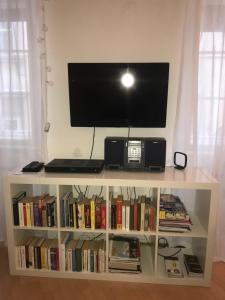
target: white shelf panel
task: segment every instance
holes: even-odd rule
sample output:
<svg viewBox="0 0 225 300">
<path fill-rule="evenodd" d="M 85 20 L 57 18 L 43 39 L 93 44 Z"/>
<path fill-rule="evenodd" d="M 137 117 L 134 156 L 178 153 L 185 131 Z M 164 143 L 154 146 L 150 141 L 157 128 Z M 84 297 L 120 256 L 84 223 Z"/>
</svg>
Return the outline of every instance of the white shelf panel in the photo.
<svg viewBox="0 0 225 300">
<path fill-rule="evenodd" d="M 87 228 L 79 229 L 68 227 L 60 227 L 60 231 L 67 232 L 73 232 L 84 233 L 82 232 L 87 233 L 106 233 L 106 230 L 104 229 L 89 229 Z"/>
<path fill-rule="evenodd" d="M 32 226 L 13 226 L 13 229 L 16 230 L 27 230 L 42 231 L 58 231 L 58 228 L 56 227 L 48 227 Z"/>
<path fill-rule="evenodd" d="M 155 236 L 156 234 L 156 232 L 154 231 L 144 231 L 128 230 L 130 231 L 126 230 L 110 230 L 112 229 L 108 230 L 109 233 L 117 235 L 135 235 L 135 236 L 139 235 L 143 236 L 141 235 L 148 235 Z"/>
</svg>

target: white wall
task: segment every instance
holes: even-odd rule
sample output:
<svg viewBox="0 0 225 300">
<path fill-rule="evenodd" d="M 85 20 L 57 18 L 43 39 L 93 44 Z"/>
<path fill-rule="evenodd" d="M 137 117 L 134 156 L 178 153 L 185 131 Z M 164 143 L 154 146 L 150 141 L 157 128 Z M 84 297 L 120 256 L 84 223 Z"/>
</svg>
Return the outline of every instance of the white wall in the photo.
<svg viewBox="0 0 225 300">
<path fill-rule="evenodd" d="M 179 77 L 180 57 L 185 0 L 53 0 L 45 2 L 46 9 L 47 41 L 47 57 L 48 63 L 52 68 L 52 72 L 48 74 L 48 79 L 54 82 L 53 86 L 48 88 L 48 119 L 51 124 L 50 132 L 48 134 L 48 145 L 49 159 L 56 158 L 86 158 L 90 156 L 93 128 L 74 128 L 70 127 L 67 67 L 68 62 L 170 62 L 170 72 L 167 119 L 167 125 L 165 129 L 131 129 L 131 136 L 165 137 L 167 141 L 167 162 L 169 163 L 172 157 L 172 139 L 174 127 L 178 83 Z M 93 158 L 103 158 L 104 140 L 105 136 L 127 136 L 127 128 L 97 128 Z"/>
</svg>

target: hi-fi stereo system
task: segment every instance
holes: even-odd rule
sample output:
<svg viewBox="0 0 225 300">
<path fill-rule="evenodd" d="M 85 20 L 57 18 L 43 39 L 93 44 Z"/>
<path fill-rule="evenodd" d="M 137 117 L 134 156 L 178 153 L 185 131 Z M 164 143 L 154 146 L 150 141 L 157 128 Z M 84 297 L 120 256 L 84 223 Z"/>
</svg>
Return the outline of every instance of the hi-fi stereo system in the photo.
<svg viewBox="0 0 225 300">
<path fill-rule="evenodd" d="M 132 137 L 128 138 L 124 137 L 105 137 L 105 146 L 104 150 L 105 158 L 105 169 L 131 170 L 152 171 L 164 171 L 165 167 L 166 153 L 166 140 L 163 138 L 140 138 Z"/>
</svg>

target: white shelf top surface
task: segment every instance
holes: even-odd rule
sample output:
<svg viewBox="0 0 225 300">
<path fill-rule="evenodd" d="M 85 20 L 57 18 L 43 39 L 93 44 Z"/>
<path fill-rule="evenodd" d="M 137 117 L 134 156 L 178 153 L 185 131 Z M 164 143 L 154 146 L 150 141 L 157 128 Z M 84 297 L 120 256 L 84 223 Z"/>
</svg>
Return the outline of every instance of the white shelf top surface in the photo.
<svg viewBox="0 0 225 300">
<path fill-rule="evenodd" d="M 203 186 L 209 184 L 218 184 L 217 180 L 204 170 L 197 168 L 187 168 L 184 170 L 177 170 L 172 167 L 166 167 L 164 172 L 151 172 L 129 171 L 118 171 L 104 170 L 100 173 L 96 174 L 86 173 L 48 173 L 43 170 L 39 172 L 35 173 L 30 172 L 24 173 L 20 171 L 22 169 L 15 170 L 9 173 L 7 177 L 10 183 L 25 183 L 60 184 L 73 184 L 74 179 L 80 183 L 78 184 L 91 185 L 107 185 L 111 186 L 120 185 L 128 185 L 128 181 L 130 185 L 151 185 L 156 187 L 159 186 L 165 186 L 172 185 L 173 187 L 181 185 L 181 186 L 190 185 L 190 184 Z"/>
</svg>

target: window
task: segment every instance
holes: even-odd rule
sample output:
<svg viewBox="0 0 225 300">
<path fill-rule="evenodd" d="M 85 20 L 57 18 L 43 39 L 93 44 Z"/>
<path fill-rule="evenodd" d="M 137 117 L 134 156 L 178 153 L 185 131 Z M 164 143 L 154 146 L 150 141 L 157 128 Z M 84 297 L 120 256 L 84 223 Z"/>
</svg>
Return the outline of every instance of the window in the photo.
<svg viewBox="0 0 225 300">
<path fill-rule="evenodd" d="M 225 92 L 225 39 L 224 32 L 202 32 L 201 37 L 199 56 L 199 69 L 198 96 L 199 100 L 198 105 L 198 112 L 199 120 L 198 127 L 199 145 L 208 145 L 206 146 L 214 145 L 215 133 L 222 125 L 224 112 Z"/>
<path fill-rule="evenodd" d="M 27 140 L 31 138 L 30 104 L 30 85 L 29 62 L 28 33 L 27 21 L 19 21 L 13 22 L 0 22 L 0 66 L 1 70 L 0 85 L 0 139 L 4 139 Z"/>
</svg>

